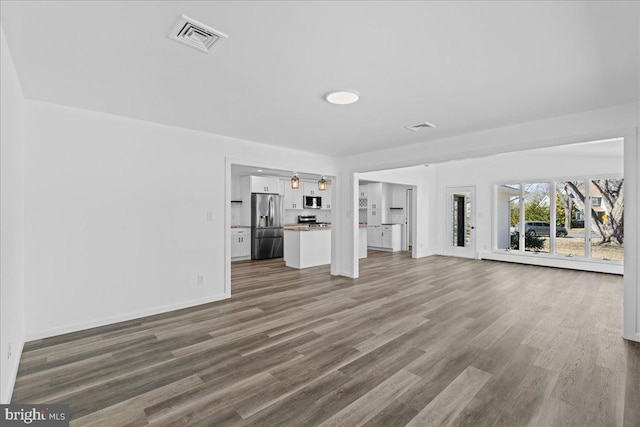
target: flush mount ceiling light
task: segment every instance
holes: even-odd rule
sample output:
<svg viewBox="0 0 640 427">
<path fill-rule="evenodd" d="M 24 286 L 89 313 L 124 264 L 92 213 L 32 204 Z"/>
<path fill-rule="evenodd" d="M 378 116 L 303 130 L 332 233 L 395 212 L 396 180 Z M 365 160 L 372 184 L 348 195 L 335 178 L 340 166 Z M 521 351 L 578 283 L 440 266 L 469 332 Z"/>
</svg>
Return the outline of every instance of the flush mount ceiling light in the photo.
<svg viewBox="0 0 640 427">
<path fill-rule="evenodd" d="M 183 14 L 174 26 L 168 35 L 168 37 L 199 50 L 207 53 L 212 51 L 228 38 L 226 34 L 201 23 L 184 15 Z"/>
<path fill-rule="evenodd" d="M 300 185 L 300 181 L 296 172 L 294 175 L 291 179 L 290 183 L 291 189 L 299 189 Z"/>
<path fill-rule="evenodd" d="M 325 97 L 326 101 L 333 104 L 340 105 L 346 105 L 354 103 L 359 100 L 359 96 L 356 92 L 348 90 L 342 90 L 340 91 L 335 91 L 328 93 Z"/>
<path fill-rule="evenodd" d="M 328 187 L 328 182 L 325 178 L 323 175 L 320 181 L 318 181 L 318 187 L 320 191 L 326 191 Z"/>
</svg>

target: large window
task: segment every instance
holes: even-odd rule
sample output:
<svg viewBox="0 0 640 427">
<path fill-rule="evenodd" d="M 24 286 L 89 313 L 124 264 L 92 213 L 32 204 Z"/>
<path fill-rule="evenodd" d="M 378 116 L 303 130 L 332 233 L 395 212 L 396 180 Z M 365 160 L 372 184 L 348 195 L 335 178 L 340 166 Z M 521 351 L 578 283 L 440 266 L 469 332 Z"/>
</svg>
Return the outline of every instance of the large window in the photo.
<svg viewBox="0 0 640 427">
<path fill-rule="evenodd" d="M 556 253 L 560 255 L 585 257 L 585 225 L 582 206 L 586 196 L 584 182 L 582 179 L 576 181 L 561 181 L 556 183 L 556 223 L 562 233 L 566 232 L 567 235 L 556 240 Z"/>
<path fill-rule="evenodd" d="M 624 180 L 619 177 L 598 177 L 587 179 L 557 180 L 546 182 L 526 182 L 496 185 L 496 218 L 497 222 L 496 249 L 534 254 L 547 254 L 560 257 L 574 257 L 622 261 L 624 257 Z"/>
</svg>

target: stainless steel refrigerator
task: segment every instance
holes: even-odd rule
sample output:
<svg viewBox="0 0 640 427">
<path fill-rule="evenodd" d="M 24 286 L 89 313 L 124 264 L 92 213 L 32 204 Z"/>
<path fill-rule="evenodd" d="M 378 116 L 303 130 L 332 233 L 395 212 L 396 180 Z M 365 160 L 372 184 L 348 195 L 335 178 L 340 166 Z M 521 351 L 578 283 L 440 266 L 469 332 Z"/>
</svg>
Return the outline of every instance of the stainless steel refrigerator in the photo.
<svg viewBox="0 0 640 427">
<path fill-rule="evenodd" d="M 252 193 L 251 200 L 252 221 L 251 228 L 251 258 L 255 260 L 262 259 L 279 258 L 283 257 L 284 215 L 283 196 L 275 194 L 266 194 Z"/>
</svg>

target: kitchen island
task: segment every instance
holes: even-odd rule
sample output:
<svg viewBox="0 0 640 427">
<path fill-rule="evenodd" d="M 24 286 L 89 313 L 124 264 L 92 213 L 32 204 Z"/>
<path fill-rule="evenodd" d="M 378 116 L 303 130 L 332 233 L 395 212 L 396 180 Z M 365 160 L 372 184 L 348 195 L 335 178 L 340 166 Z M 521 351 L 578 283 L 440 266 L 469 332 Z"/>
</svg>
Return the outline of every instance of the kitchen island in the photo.
<svg viewBox="0 0 640 427">
<path fill-rule="evenodd" d="M 331 227 L 288 226 L 284 226 L 284 257 L 286 266 L 299 269 L 330 264 L 331 262 Z"/>
</svg>

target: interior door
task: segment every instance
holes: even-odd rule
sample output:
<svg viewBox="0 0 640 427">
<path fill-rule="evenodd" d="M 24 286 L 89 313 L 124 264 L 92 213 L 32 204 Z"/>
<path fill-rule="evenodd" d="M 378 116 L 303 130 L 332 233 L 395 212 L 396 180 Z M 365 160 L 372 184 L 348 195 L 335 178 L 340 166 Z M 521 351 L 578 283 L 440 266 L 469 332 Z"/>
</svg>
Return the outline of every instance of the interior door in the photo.
<svg viewBox="0 0 640 427">
<path fill-rule="evenodd" d="M 459 187 L 455 188 L 448 188 L 446 193 L 448 211 L 446 229 L 448 233 L 447 242 L 448 253 L 453 256 L 472 258 L 476 258 L 476 239 L 475 216 L 475 187 Z"/>
</svg>

